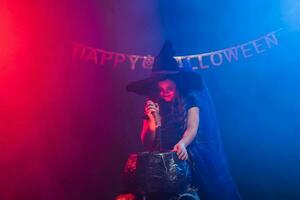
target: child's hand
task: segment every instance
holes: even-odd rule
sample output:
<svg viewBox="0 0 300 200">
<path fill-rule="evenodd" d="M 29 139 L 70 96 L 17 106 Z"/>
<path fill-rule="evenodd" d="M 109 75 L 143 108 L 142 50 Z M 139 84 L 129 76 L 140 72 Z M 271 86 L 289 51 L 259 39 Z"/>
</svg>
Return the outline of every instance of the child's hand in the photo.
<svg viewBox="0 0 300 200">
<path fill-rule="evenodd" d="M 147 115 L 150 121 L 150 123 L 156 124 L 155 125 L 155 127 L 157 127 L 161 125 L 161 121 L 159 113 L 159 105 L 150 100 L 147 100 L 144 108 L 144 114 Z"/>
<path fill-rule="evenodd" d="M 187 160 L 188 158 L 188 154 L 184 143 L 180 141 L 174 146 L 174 147 L 172 151 L 175 151 L 176 152 L 179 159 L 183 160 Z"/>
</svg>

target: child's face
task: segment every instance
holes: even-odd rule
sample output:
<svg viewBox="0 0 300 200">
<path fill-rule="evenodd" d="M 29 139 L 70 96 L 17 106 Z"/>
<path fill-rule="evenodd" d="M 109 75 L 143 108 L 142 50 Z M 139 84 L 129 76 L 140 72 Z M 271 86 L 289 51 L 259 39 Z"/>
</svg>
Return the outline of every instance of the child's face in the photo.
<svg viewBox="0 0 300 200">
<path fill-rule="evenodd" d="M 175 97 L 176 93 L 176 86 L 175 82 L 169 79 L 165 79 L 167 80 L 160 81 L 158 82 L 159 94 L 160 97 L 167 102 L 171 102 Z"/>
</svg>

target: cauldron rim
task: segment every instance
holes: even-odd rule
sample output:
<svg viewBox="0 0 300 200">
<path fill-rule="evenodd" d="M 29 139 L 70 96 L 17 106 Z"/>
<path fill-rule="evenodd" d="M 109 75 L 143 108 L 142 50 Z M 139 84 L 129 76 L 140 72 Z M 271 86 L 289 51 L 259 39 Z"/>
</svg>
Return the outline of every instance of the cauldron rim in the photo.
<svg viewBox="0 0 300 200">
<path fill-rule="evenodd" d="M 164 150 L 162 151 L 147 151 L 132 153 L 130 153 L 130 156 L 134 156 L 141 155 L 139 156 L 146 155 L 165 155 L 177 153 L 174 151 L 168 151 Z"/>
</svg>

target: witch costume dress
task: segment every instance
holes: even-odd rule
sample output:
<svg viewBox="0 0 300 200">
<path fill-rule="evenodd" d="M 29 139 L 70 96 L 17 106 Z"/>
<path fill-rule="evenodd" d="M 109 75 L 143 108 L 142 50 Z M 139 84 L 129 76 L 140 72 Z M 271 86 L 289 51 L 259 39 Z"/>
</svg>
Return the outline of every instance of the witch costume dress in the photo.
<svg viewBox="0 0 300 200">
<path fill-rule="evenodd" d="M 183 100 L 183 104 L 186 111 L 193 107 L 199 107 L 199 124 L 197 134 L 192 143 L 188 145 L 187 150 L 191 165 L 193 185 L 197 187 L 199 196 L 201 200 L 241 200 L 239 193 L 231 175 L 221 140 L 216 113 L 208 89 L 198 73 L 194 72 L 182 73 L 175 59 L 173 58 L 174 52 L 171 47 L 170 43 L 165 43 L 160 53 L 157 57 L 153 67 L 152 72 L 159 72 L 159 76 L 152 76 L 146 80 L 133 82 L 127 86 L 127 90 L 142 95 L 150 95 L 150 91 L 156 86 L 150 84 L 156 84 L 158 80 L 165 76 L 179 76 L 184 74 L 176 84 L 180 86 L 182 92 L 184 90 Z M 181 118 L 176 116 L 172 110 L 174 107 L 172 103 L 161 100 L 158 102 L 160 110 L 161 122 L 161 148 L 171 150 L 178 142 L 182 137 L 186 127 L 186 117 Z M 173 72 L 177 70 L 178 74 Z M 174 68 L 170 69 L 172 65 Z"/>
</svg>

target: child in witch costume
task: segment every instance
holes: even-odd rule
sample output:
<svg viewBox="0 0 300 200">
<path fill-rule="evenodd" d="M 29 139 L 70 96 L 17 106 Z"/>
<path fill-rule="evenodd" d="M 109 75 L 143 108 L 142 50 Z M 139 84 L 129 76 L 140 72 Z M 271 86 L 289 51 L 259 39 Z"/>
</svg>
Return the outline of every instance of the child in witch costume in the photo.
<svg viewBox="0 0 300 200">
<path fill-rule="evenodd" d="M 133 92 L 147 97 L 144 110 L 145 114 L 141 136 L 142 141 L 146 148 L 150 150 L 155 146 L 155 138 L 156 130 L 160 125 L 160 144 L 161 149 L 175 151 L 181 160 L 189 160 L 191 164 L 193 183 L 197 188 L 201 200 L 239 200 L 240 196 L 231 176 L 221 141 L 217 120 L 214 108 L 207 89 L 198 73 L 191 70 L 179 67 L 177 62 L 174 58 L 174 53 L 171 43 L 167 41 L 156 58 L 152 70 L 152 74 L 148 78 L 130 83 L 127 87 L 127 91 Z"/>
</svg>

